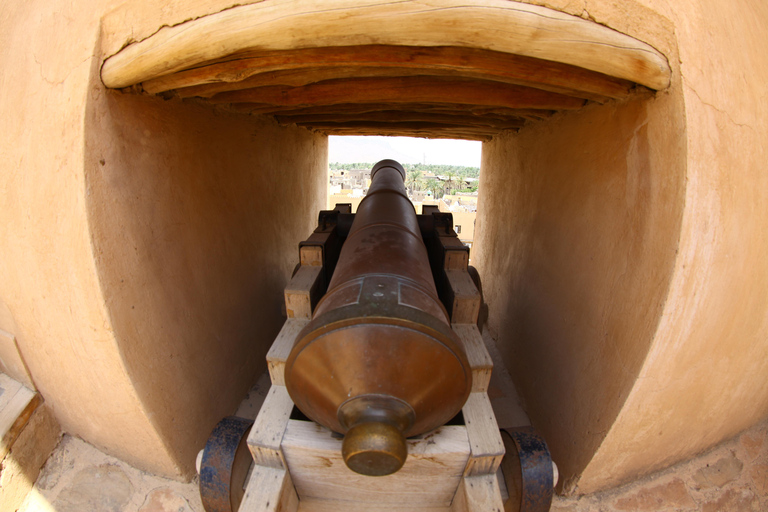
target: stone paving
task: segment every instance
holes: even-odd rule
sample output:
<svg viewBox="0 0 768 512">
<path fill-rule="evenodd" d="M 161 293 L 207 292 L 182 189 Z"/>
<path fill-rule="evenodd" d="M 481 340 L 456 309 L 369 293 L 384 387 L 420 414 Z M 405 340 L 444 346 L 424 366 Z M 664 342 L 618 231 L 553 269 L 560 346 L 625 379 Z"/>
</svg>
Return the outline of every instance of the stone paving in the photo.
<svg viewBox="0 0 768 512">
<path fill-rule="evenodd" d="M 768 512 L 768 420 L 698 457 L 624 486 L 601 493 L 579 497 L 556 497 L 551 512 L 732 512 Z"/>
<path fill-rule="evenodd" d="M 696 458 L 622 487 L 601 493 L 578 497 L 555 497 L 552 512 L 700 512 L 768 512 L 768 420 Z M 178 482 L 142 472 L 76 438 L 65 435 L 46 463 L 32 491 L 18 512 L 204 512 L 200 499 L 196 479 L 188 483 Z M 245 417 L 255 417 L 269 388 L 269 380 L 265 375 L 251 391 L 236 414 Z"/>
<path fill-rule="evenodd" d="M 47 462 L 32 491 L 18 512 L 137 512 L 204 512 L 195 481 L 188 483 L 182 483 L 145 473 L 101 452 L 89 444 L 70 436 L 65 436 Z"/>
<path fill-rule="evenodd" d="M 204 512 L 199 493 L 197 477 L 188 483 L 178 482 L 141 471 L 116 458 L 107 455 L 82 440 L 66 435 L 48 459 L 34 486 L 18 512 Z M 248 418 L 255 418 L 271 385 L 266 372 L 251 390 L 241 404 L 235 415 Z M 0 512 L 5 512 L 0 505 Z"/>
</svg>

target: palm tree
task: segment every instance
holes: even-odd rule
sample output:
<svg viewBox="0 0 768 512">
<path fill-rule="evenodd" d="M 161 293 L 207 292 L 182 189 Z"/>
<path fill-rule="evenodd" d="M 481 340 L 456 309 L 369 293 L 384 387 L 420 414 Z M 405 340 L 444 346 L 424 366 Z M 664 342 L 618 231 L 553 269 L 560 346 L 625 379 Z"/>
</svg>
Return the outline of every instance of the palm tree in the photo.
<svg viewBox="0 0 768 512">
<path fill-rule="evenodd" d="M 438 180 L 431 180 L 427 187 L 432 193 L 434 199 L 438 199 L 438 191 L 441 191 L 442 187 L 442 183 Z"/>
<path fill-rule="evenodd" d="M 421 175 L 422 175 L 421 171 L 416 170 L 412 170 L 408 172 L 406 181 L 406 185 L 409 189 L 410 193 L 412 194 L 414 190 L 421 182 Z"/>
<path fill-rule="evenodd" d="M 456 180 L 456 174 L 452 171 L 448 171 L 447 176 L 446 183 L 446 187 L 448 191 L 449 195 L 453 193 L 454 188 L 453 186 Z"/>
</svg>

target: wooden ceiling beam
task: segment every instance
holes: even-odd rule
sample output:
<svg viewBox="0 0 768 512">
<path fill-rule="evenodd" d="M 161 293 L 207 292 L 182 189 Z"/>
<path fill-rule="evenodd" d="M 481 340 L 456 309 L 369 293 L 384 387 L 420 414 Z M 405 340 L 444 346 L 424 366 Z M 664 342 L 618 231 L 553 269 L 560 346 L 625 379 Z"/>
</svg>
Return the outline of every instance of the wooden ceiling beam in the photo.
<svg viewBox="0 0 768 512">
<path fill-rule="evenodd" d="M 429 134 L 434 132 L 471 134 L 478 137 L 487 137 L 489 140 L 503 130 L 479 126 L 458 126 L 453 124 L 436 122 L 388 122 L 366 121 L 346 121 L 348 122 L 301 123 L 296 126 L 302 126 L 316 130 L 322 131 L 342 129 L 352 129 L 364 131 L 380 131 L 391 133 L 407 131 L 412 133 L 419 132 L 417 133 Z M 516 130 L 520 128 L 509 128 Z"/>
<path fill-rule="evenodd" d="M 563 63 L 638 83 L 657 90 L 669 86 L 671 70 L 665 56 L 649 45 L 597 23 L 548 8 L 507 0 L 484 0 L 480 3 L 461 0 L 397 0 L 325 0 L 319 3 L 300 0 L 265 0 L 256 3 L 238 6 L 159 30 L 150 37 L 127 46 L 105 60 L 100 75 L 106 87 L 124 88 L 242 52 L 353 46 L 377 44 L 422 47 L 452 46 L 481 49 Z"/>
<path fill-rule="evenodd" d="M 459 115 L 488 116 L 502 119 L 517 118 L 536 120 L 546 119 L 554 114 L 554 110 L 532 109 L 513 109 L 481 107 L 469 105 L 459 105 L 420 103 L 404 103 L 397 105 L 398 110 L 413 112 Z M 253 103 L 237 103 L 229 106 L 234 110 L 245 113 L 273 115 L 298 115 L 357 114 L 372 113 L 393 110 L 393 105 L 389 104 L 377 103 L 339 104 L 324 106 L 299 108 L 257 104 Z"/>
<path fill-rule="evenodd" d="M 256 114 L 294 115 L 313 114 L 333 114 L 362 113 L 392 110 L 393 104 L 371 102 L 373 103 L 342 103 L 330 105 L 310 107 L 298 107 L 269 105 L 254 103 L 233 103 L 238 109 Z M 396 109 L 417 112 L 454 112 L 460 109 L 463 113 L 470 113 L 471 104 L 464 107 L 454 104 L 422 103 L 398 103 Z M 512 112 L 513 108 L 507 111 Z"/>
<path fill-rule="evenodd" d="M 327 126 L 321 128 L 313 127 L 313 130 L 328 135 L 379 135 L 385 137 L 416 137 L 426 139 L 452 139 L 475 140 L 486 142 L 494 138 L 498 133 L 492 133 L 479 132 L 457 128 L 435 128 L 425 129 L 398 127 L 372 127 L 368 126 L 356 127 L 332 126 Z M 511 131 L 517 131 L 516 128 Z"/>
<path fill-rule="evenodd" d="M 573 110 L 581 108 L 585 102 L 581 99 L 531 88 L 485 81 L 418 77 L 364 78 L 344 80 L 332 80 L 301 87 L 272 86 L 219 93 L 207 100 L 215 104 L 230 103 L 255 103 L 287 107 L 309 107 L 335 105 L 341 103 L 387 103 L 393 105 L 404 103 L 437 103 L 453 105 L 515 109 Z"/>
<path fill-rule="evenodd" d="M 403 127 L 371 127 L 367 126 L 359 127 L 328 126 L 320 128 L 313 127 L 314 130 L 328 135 L 338 135 L 342 136 L 346 135 L 357 136 L 364 135 L 377 136 L 410 137 L 433 139 L 450 139 L 473 140 L 485 142 L 489 141 L 497 134 L 481 133 L 473 131 L 451 128 L 411 129 Z"/>
<path fill-rule="evenodd" d="M 399 111 L 384 111 L 362 114 L 316 114 L 294 115 L 280 115 L 274 116 L 280 124 L 315 125 L 321 125 L 329 123 L 359 123 L 363 122 L 390 123 L 437 123 L 459 127 L 486 128 L 493 130 L 502 130 L 522 127 L 526 120 L 521 118 L 505 119 L 466 115 L 459 115 L 455 113 L 433 113 L 407 112 Z"/>
<path fill-rule="evenodd" d="M 142 83 L 145 91 L 152 94 L 173 90 L 181 97 L 209 97 L 219 92 L 271 85 L 301 86 L 329 79 L 360 77 L 430 75 L 472 78 L 532 87 L 600 102 L 613 98 L 623 98 L 628 94 L 633 83 L 573 66 L 517 55 L 470 48 L 448 47 L 424 48 L 372 45 L 372 46 L 316 48 L 263 53 L 246 57 L 240 55 L 229 60 L 183 71 Z"/>
</svg>

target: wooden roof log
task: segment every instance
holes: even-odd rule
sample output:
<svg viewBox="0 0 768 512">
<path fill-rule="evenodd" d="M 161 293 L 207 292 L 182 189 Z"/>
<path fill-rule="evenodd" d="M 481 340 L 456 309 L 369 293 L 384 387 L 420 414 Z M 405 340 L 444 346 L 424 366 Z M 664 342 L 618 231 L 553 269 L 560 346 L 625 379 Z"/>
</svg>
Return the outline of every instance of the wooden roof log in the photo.
<svg viewBox="0 0 768 512">
<path fill-rule="evenodd" d="M 390 103 L 342 103 L 329 105 L 309 107 L 299 107 L 272 105 L 253 103 L 236 103 L 232 105 L 243 111 L 256 114 L 275 114 L 292 115 L 315 114 L 341 114 L 374 112 L 391 110 L 395 107 Z M 467 115 L 494 115 L 500 117 L 512 117 L 534 115 L 544 118 L 551 116 L 556 111 L 541 109 L 510 109 L 486 107 L 481 107 L 470 105 L 430 103 L 406 103 L 397 103 L 397 110 L 420 112 L 451 113 L 460 112 Z"/>
<path fill-rule="evenodd" d="M 472 107 L 470 112 L 474 115 L 483 116 L 490 115 L 503 116 L 501 117 L 518 116 L 526 119 L 541 120 L 553 116 L 556 112 L 555 110 L 539 109 L 514 109 L 499 107 Z"/>
<path fill-rule="evenodd" d="M 247 57 L 238 54 L 236 59 L 178 72 L 142 83 L 144 90 L 153 94 L 175 89 L 180 97 L 209 97 L 219 92 L 262 86 L 277 85 L 301 86 L 328 79 L 374 76 L 436 75 L 474 78 L 532 87 L 600 102 L 613 98 L 625 97 L 632 86 L 630 82 L 569 65 L 516 55 L 471 48 L 446 47 L 424 48 L 373 45 L 352 47 L 333 47 L 267 52 Z"/>
<path fill-rule="evenodd" d="M 396 110 L 362 114 L 316 114 L 294 115 L 275 115 L 276 120 L 282 124 L 294 124 L 306 126 L 324 125 L 328 123 L 356 123 L 369 122 L 382 123 L 386 122 L 393 123 L 436 123 L 461 127 L 480 127 L 495 130 L 502 130 L 522 127 L 526 120 L 521 118 L 504 119 L 493 117 L 488 117 L 465 115 L 459 115 L 455 113 L 431 113 L 407 112 Z"/>
<path fill-rule="evenodd" d="M 396 105 L 398 110 L 403 111 L 457 115 L 488 116 L 502 119 L 517 118 L 532 120 L 541 120 L 553 116 L 556 111 L 540 109 L 512 109 L 485 107 L 480 107 L 468 105 L 433 104 L 425 103 L 404 103 Z M 228 106 L 236 111 L 253 114 L 276 115 L 298 115 L 357 114 L 372 113 L 392 110 L 394 105 L 381 103 L 338 104 L 323 106 L 298 108 L 250 103 L 236 103 Z"/>
<path fill-rule="evenodd" d="M 486 142 L 492 139 L 498 133 L 482 133 L 474 131 L 452 128 L 431 128 L 427 129 L 419 128 L 393 127 L 372 127 L 364 124 L 364 126 L 352 127 L 336 126 L 314 127 L 312 129 L 328 135 L 351 135 L 355 136 L 366 135 L 378 136 L 411 137 L 434 139 L 452 139 L 473 140 Z"/>
<path fill-rule="evenodd" d="M 408 123 L 359 121 L 361 122 L 338 122 L 303 124 L 297 125 L 330 134 L 338 134 L 345 129 L 357 135 L 383 135 L 429 137 L 439 133 L 445 138 L 456 138 L 488 141 L 503 130 L 475 126 L 471 127 L 439 123 Z M 520 128 L 509 128 L 516 131 Z"/>
<path fill-rule="evenodd" d="M 666 88 L 670 80 L 670 69 L 666 58 L 651 46 L 594 22 L 543 7 L 506 0 L 485 0 L 479 3 L 462 0 L 325 0 L 321 2 L 301 0 L 265 0 L 260 2 L 236 7 L 170 27 L 165 27 L 146 39 L 129 45 L 104 61 L 101 74 L 106 87 L 123 88 L 220 59 L 238 52 L 301 49 L 337 46 L 354 46 L 376 44 L 427 47 L 452 46 L 483 49 L 526 56 L 575 66 L 638 83 L 657 90 Z"/>
<path fill-rule="evenodd" d="M 556 110 L 581 108 L 585 102 L 581 99 L 531 88 L 485 81 L 418 76 L 414 77 L 380 78 L 364 78 L 344 80 L 330 80 L 302 87 L 271 86 L 220 93 L 207 100 L 213 103 L 256 103 L 281 106 L 302 107 L 327 106 L 342 103 L 388 103 L 393 105 L 403 103 L 437 103 L 466 106 Z"/>
<path fill-rule="evenodd" d="M 408 130 L 424 130 L 447 129 L 482 134 L 486 134 L 490 136 L 497 134 L 501 130 L 489 127 L 479 126 L 466 126 L 445 122 L 420 122 L 378 121 L 359 120 L 361 121 L 336 121 L 301 123 L 295 123 L 299 126 L 305 126 L 317 129 L 350 128 L 369 128 L 396 129 L 400 128 Z"/>
</svg>

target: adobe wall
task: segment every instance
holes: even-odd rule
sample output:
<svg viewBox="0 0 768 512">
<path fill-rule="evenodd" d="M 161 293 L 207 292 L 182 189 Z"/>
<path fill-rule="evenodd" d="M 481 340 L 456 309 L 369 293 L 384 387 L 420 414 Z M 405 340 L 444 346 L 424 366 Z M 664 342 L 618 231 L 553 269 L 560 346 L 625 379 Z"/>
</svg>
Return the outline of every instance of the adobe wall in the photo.
<svg viewBox="0 0 768 512">
<path fill-rule="evenodd" d="M 625 103 L 589 107 L 485 144 L 474 261 L 481 272 L 492 328 L 533 421 L 549 442 L 568 492 L 586 493 L 612 486 L 689 457 L 748 427 L 768 415 L 768 319 L 767 310 L 768 268 L 764 262 L 768 229 L 764 140 L 768 140 L 768 107 L 765 100 L 768 6 L 761 2 L 645 2 L 597 2 L 569 3 L 562 9 L 582 14 L 653 45 L 668 56 L 673 69 L 672 88 L 648 98 L 641 95 Z"/>
<path fill-rule="evenodd" d="M 2 222 L 0 226 L 0 301 L 8 311 L 0 328 L 15 336 L 32 378 L 67 433 L 76 435 L 139 467 L 170 476 L 190 476 L 195 455 L 220 417 L 231 413 L 265 367 L 264 356 L 282 322 L 281 291 L 298 257 L 297 242 L 312 232 L 318 211 L 325 206 L 326 138 L 301 129 L 283 129 L 271 121 L 221 112 L 197 105 L 105 91 L 97 75 L 102 61 L 100 19 L 118 3 L 89 1 L 72 3 L 46 1 L 4 5 L 0 25 L 0 65 L 4 70 L 0 95 L 0 178 Z"/>
<path fill-rule="evenodd" d="M 534 2 L 592 19 L 651 44 L 668 56 L 673 69 L 673 87 L 661 93 L 563 115 L 486 144 L 473 262 L 482 271 L 492 327 L 534 422 L 545 435 L 566 478 L 566 491 L 587 492 L 604 488 L 694 454 L 752 424 L 768 413 L 768 342 L 766 242 L 765 148 L 768 133 L 765 95 L 768 7 L 758 0 L 735 2 L 637 0 L 555 0 Z M 215 421 L 233 407 L 261 367 L 263 355 L 279 323 L 279 292 L 295 260 L 295 242 L 306 237 L 324 204 L 327 151 L 324 137 L 196 105 L 105 91 L 98 80 L 98 65 L 130 40 L 150 36 L 157 28 L 229 7 L 224 0 L 114 2 L 86 0 L 72 4 L 57 0 L 3 4 L 0 30 L 0 114 L 0 247 L 0 329 L 14 335 L 32 378 L 65 429 L 138 466 L 167 475 L 189 475 L 193 458 Z"/>
</svg>

